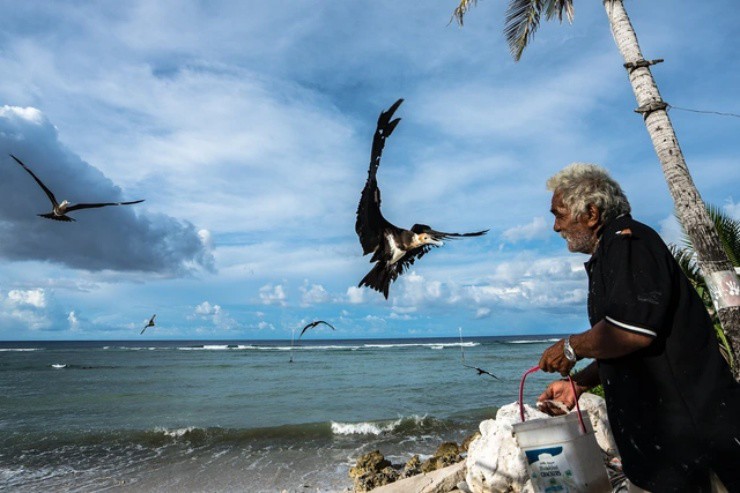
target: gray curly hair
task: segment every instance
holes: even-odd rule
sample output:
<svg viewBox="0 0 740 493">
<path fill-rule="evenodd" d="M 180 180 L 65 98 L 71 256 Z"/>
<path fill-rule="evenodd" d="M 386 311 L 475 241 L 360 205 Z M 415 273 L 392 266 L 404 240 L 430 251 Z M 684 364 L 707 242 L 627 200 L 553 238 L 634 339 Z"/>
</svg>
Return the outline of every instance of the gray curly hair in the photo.
<svg viewBox="0 0 740 493">
<path fill-rule="evenodd" d="M 563 202 L 576 220 L 588 211 L 588 207 L 591 203 L 598 209 L 602 217 L 603 224 L 621 215 L 630 213 L 631 209 L 628 199 L 620 186 L 609 174 L 606 169 L 594 164 L 576 162 L 569 165 L 547 180 L 546 184 L 549 191 L 561 193 Z"/>
</svg>

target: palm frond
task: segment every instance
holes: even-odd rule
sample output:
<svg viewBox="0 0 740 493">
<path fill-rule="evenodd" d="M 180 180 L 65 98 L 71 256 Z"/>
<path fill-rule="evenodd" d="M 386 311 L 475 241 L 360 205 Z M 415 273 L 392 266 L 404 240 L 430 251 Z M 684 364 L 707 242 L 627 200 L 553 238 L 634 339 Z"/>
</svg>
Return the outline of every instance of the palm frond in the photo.
<svg viewBox="0 0 740 493">
<path fill-rule="evenodd" d="M 713 205 L 707 205 L 707 210 L 715 225 L 723 247 L 730 261 L 734 267 L 740 266 L 740 221 L 731 218 L 718 207 Z"/>
<path fill-rule="evenodd" d="M 740 267 L 740 221 L 731 218 L 718 207 L 710 204 L 705 206 L 711 219 L 714 224 L 722 246 L 730 261 L 734 267 Z M 693 251 L 693 244 L 682 225 L 683 234 L 682 237 L 682 242 L 685 248 Z M 680 224 L 680 218 L 676 216 Z"/>
<path fill-rule="evenodd" d="M 572 22 L 574 14 L 573 0 L 511 0 L 507 9 L 505 29 L 505 34 L 510 51 L 514 59 L 519 62 L 522 52 L 534 35 L 539 26 L 540 18 L 543 13 L 548 21 L 556 16 L 562 22 L 564 12 L 569 22 Z"/>
<path fill-rule="evenodd" d="M 453 18 L 457 20 L 458 23 L 461 27 L 463 24 L 464 16 L 472 5 L 476 5 L 478 0 L 460 0 L 458 7 L 454 10 L 453 14 Z"/>
</svg>

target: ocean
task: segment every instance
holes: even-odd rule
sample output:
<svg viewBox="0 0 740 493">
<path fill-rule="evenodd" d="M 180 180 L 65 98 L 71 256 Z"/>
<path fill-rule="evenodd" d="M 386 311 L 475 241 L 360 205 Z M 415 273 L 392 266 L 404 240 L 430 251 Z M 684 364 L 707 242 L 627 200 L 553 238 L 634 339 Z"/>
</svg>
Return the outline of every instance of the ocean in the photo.
<svg viewBox="0 0 740 493">
<path fill-rule="evenodd" d="M 71 491 L 196 492 L 236 491 L 247 492 L 338 492 L 352 489 L 348 472 L 360 455 L 378 449 L 393 463 L 405 463 L 414 453 L 427 458 L 443 441 L 460 441 L 476 431 L 480 421 L 494 417 L 498 407 L 516 401 L 521 373 L 536 364 L 543 350 L 557 340 L 556 336 L 528 336 L 420 339 L 327 340 L 275 341 L 150 341 L 0 342 L 0 490 L 19 492 Z M 537 373 L 526 380 L 525 400 L 532 403 L 554 376 Z M 494 373 L 498 380 L 461 365 L 465 363 Z"/>
</svg>

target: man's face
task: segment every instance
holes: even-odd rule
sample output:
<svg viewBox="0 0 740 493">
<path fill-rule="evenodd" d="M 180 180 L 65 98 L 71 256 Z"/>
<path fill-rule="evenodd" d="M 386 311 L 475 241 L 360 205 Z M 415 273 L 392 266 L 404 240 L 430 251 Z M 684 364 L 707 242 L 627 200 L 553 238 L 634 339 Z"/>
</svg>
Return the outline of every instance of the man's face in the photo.
<svg viewBox="0 0 740 493">
<path fill-rule="evenodd" d="M 572 213 L 563 202 L 561 192 L 555 192 L 552 197 L 551 212 L 555 216 L 554 227 L 554 231 L 559 233 L 566 240 L 569 251 L 590 254 L 594 253 L 598 240 L 597 231 L 598 217 L 594 218 L 588 214 L 584 214 L 577 220 L 574 219 Z"/>
</svg>

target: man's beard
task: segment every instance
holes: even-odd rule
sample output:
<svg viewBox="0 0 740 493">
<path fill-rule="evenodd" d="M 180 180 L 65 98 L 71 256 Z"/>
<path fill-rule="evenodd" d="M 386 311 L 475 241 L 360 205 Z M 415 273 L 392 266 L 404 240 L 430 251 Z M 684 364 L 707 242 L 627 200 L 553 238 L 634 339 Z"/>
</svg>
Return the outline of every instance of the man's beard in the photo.
<svg viewBox="0 0 740 493">
<path fill-rule="evenodd" d="M 561 233 L 561 236 L 566 240 L 569 251 L 574 252 L 589 254 L 593 253 L 595 245 L 596 239 L 589 231 L 579 231 L 569 234 Z"/>
</svg>

